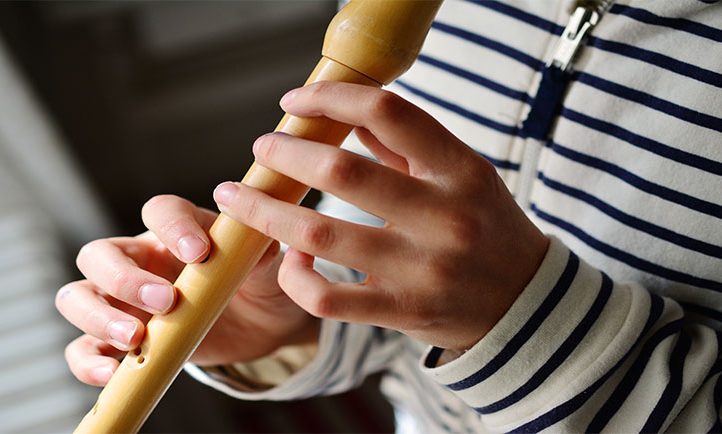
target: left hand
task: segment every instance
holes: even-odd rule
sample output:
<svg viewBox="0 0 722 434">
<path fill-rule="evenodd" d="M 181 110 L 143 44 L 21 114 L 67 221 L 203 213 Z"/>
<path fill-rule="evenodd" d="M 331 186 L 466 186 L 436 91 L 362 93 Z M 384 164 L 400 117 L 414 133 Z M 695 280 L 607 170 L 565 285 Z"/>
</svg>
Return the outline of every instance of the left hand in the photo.
<svg viewBox="0 0 722 434">
<path fill-rule="evenodd" d="M 432 345 L 457 351 L 470 348 L 496 324 L 534 275 L 548 247 L 548 239 L 525 216 L 491 165 L 422 110 L 391 92 L 354 84 L 322 82 L 291 91 L 280 102 L 286 112 L 303 117 L 322 116 L 356 126 L 357 136 L 381 163 L 326 145 L 275 132 L 258 138 L 253 149 L 258 163 L 317 189 L 330 193 L 384 219 L 384 227 L 375 228 L 338 220 L 298 206 L 282 202 L 244 184 L 228 182 L 220 185 L 213 194 L 223 213 L 291 246 L 279 270 L 278 283 L 290 298 L 314 316 L 370 324 L 395 329 Z M 313 269 L 314 255 L 366 273 L 367 279 L 362 283 L 331 283 Z"/>
</svg>

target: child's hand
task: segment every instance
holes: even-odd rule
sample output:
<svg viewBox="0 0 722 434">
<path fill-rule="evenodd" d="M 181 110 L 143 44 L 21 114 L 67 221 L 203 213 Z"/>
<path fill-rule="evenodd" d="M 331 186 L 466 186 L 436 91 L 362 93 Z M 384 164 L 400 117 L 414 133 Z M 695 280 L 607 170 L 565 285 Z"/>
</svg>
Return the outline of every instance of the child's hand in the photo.
<svg viewBox="0 0 722 434">
<path fill-rule="evenodd" d="M 209 244 L 206 232 L 217 214 L 195 207 L 192 203 L 174 196 L 156 196 L 143 207 L 143 220 L 150 231 L 136 237 L 114 238 L 93 241 L 82 248 L 77 257 L 78 267 L 87 279 L 70 283 L 59 290 L 56 299 L 56 307 L 69 321 L 86 333 L 66 347 L 66 358 L 73 374 L 83 382 L 94 385 L 104 385 L 118 365 L 117 357 L 139 345 L 144 333 L 144 325 L 153 313 L 163 314 L 173 309 L 175 291 L 171 284 L 186 263 L 200 262 L 208 255 Z M 217 364 L 255 359 L 271 352 L 282 345 L 317 339 L 318 320 L 310 316 L 290 300 L 277 285 L 277 274 L 281 259 L 278 244 L 274 242 L 196 351 L 191 360 L 200 364 Z"/>
<path fill-rule="evenodd" d="M 291 114 L 307 117 L 323 116 L 356 126 L 357 135 L 383 164 L 325 145 L 277 133 L 259 137 L 253 148 L 258 162 L 308 185 L 329 192 L 385 220 L 384 228 L 374 228 L 341 221 L 275 199 L 240 183 L 224 183 L 216 189 L 215 198 L 224 213 L 292 247 L 285 256 L 279 272 L 279 283 L 288 296 L 314 316 L 378 325 L 396 329 L 428 343 L 457 351 L 473 346 L 501 318 L 536 271 L 546 251 L 549 240 L 527 219 L 495 172 L 494 168 L 422 110 L 390 92 L 352 84 L 323 82 L 292 91 L 282 99 L 281 106 Z M 369 278 L 362 284 L 330 283 L 313 269 L 313 255 L 365 272 Z"/>
</svg>

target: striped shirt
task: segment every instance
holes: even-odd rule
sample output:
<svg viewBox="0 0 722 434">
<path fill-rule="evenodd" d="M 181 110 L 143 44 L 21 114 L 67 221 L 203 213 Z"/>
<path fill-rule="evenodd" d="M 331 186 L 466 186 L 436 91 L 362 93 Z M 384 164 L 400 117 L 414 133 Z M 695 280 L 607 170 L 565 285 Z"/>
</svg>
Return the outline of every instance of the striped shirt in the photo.
<svg viewBox="0 0 722 434">
<path fill-rule="evenodd" d="M 227 370 L 187 368 L 200 380 L 243 399 L 291 399 L 340 392 L 358 384 L 368 373 L 384 371 L 383 390 L 395 407 L 399 432 L 677 431 L 694 432 L 722 431 L 719 414 L 722 398 L 722 363 L 718 362 L 722 316 L 722 4 L 697 0 L 625 0 L 616 2 L 594 30 L 575 65 L 575 71 L 548 138 L 541 140 L 522 127 L 535 101 L 544 68 L 569 17 L 570 1 L 509 0 L 503 1 L 446 0 L 433 25 L 417 63 L 388 88 L 425 109 L 494 165 L 519 204 L 552 241 L 541 267 L 510 310 L 478 344 L 457 359 L 439 366 L 440 349 L 426 346 L 396 332 L 360 325 L 324 321 L 316 355 L 281 383 L 260 391 L 249 391 Z M 368 222 L 370 217 L 330 196 L 320 206 L 321 211 L 355 221 Z M 354 280 L 354 272 L 323 262 L 318 267 L 335 280 Z M 354 150 L 360 146 L 352 137 L 347 145 Z"/>
</svg>

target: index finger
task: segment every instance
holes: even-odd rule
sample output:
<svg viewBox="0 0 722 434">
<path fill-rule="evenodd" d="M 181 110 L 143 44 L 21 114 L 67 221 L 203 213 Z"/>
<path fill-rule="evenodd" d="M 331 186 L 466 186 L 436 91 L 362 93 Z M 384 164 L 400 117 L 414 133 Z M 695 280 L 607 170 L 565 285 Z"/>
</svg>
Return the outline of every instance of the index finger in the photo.
<svg viewBox="0 0 722 434">
<path fill-rule="evenodd" d="M 338 82 L 318 82 L 288 92 L 281 100 L 281 107 L 290 114 L 305 117 L 324 116 L 348 124 L 368 129 L 382 143 L 392 151 L 408 160 L 411 167 L 433 171 L 446 167 L 454 161 L 459 148 L 462 143 L 429 114 L 392 92 L 362 85 Z"/>
<path fill-rule="evenodd" d="M 210 244 L 206 232 L 215 218 L 215 214 L 207 210 L 197 207 L 188 200 L 172 195 L 160 195 L 152 198 L 143 205 L 142 212 L 143 222 L 178 259 L 186 263 L 200 262 L 207 256 L 210 249 Z"/>
</svg>

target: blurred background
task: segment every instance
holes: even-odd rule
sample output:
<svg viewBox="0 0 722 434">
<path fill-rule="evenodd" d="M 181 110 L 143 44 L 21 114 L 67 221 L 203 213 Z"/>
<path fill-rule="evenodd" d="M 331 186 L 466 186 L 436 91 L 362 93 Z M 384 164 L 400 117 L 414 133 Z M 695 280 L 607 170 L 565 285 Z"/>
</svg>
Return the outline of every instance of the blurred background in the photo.
<svg viewBox="0 0 722 434">
<path fill-rule="evenodd" d="M 324 30 L 337 7 L 335 1 L 304 1 L 22 2 L 0 2 L 0 349 L 0 432 L 69 432 L 92 404 L 99 389 L 82 386 L 70 376 L 62 356 L 64 345 L 78 334 L 56 314 L 53 302 L 56 290 L 67 281 L 79 278 L 73 264 L 75 253 L 86 242 L 95 238 L 143 231 L 139 212 L 144 201 L 157 194 L 174 193 L 212 208 L 211 191 L 221 181 L 240 178 L 251 163 L 251 143 L 259 135 L 272 130 L 282 114 L 276 103 L 282 94 L 303 82 L 318 59 Z M 144 432 L 392 432 L 391 411 L 377 394 L 374 378 L 356 391 L 336 397 L 293 403 L 251 403 L 234 400 L 197 383 L 182 373 L 144 427 Z M 314 193 L 305 204 L 312 206 L 318 195 Z"/>
</svg>

